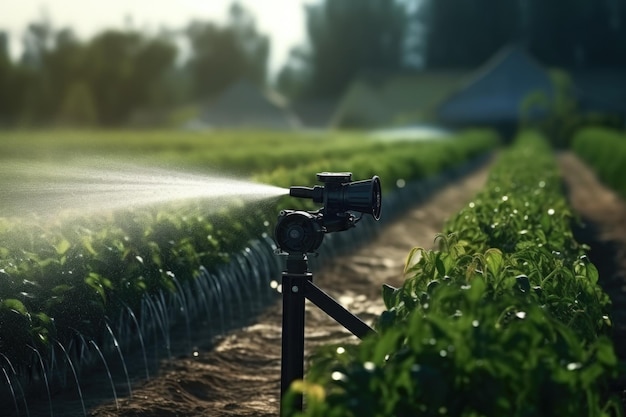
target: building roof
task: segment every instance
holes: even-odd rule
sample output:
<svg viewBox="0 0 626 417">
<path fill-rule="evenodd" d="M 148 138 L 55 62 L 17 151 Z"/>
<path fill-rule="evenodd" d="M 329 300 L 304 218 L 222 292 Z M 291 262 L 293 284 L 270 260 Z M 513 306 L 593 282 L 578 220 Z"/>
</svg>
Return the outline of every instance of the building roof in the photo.
<svg viewBox="0 0 626 417">
<path fill-rule="evenodd" d="M 459 85 L 465 72 L 455 71 L 414 71 L 388 74 L 376 73 L 363 74 L 354 80 L 341 98 L 332 119 L 332 125 L 336 127 L 377 127 L 431 120 L 437 104 Z"/>
<path fill-rule="evenodd" d="M 547 70 L 520 48 L 511 46 L 503 49 L 471 75 L 465 84 L 442 103 L 437 110 L 439 120 L 445 123 L 458 124 L 481 124 L 511 122 L 516 122 L 520 116 L 520 108 L 524 100 L 530 93 L 542 92 L 548 97 L 553 96 L 553 87 Z"/>
</svg>

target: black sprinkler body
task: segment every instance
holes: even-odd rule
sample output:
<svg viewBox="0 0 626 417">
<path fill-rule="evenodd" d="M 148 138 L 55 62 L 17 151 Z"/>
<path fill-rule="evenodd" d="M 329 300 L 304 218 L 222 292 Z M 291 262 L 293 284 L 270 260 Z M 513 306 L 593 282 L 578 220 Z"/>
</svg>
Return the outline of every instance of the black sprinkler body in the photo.
<svg viewBox="0 0 626 417">
<path fill-rule="evenodd" d="M 370 179 L 352 182 L 352 174 L 348 172 L 325 172 L 317 174 L 317 179 L 324 184 L 311 187 L 291 186 L 289 195 L 293 197 L 310 199 L 314 202 L 324 206 L 320 209 L 314 212 L 291 210 L 282 210 L 279 216 L 275 231 L 276 242 L 281 250 L 287 253 L 313 253 L 320 245 L 325 233 L 341 231 L 354 227 L 361 217 L 355 217 L 353 212 L 372 215 L 376 221 L 380 218 L 381 208 L 381 186 L 379 177 L 375 176 Z"/>
</svg>

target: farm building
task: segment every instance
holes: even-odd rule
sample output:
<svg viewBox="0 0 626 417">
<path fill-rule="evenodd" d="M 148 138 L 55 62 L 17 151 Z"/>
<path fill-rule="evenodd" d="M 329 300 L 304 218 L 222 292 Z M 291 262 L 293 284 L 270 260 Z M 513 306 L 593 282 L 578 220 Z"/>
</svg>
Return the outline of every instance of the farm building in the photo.
<svg viewBox="0 0 626 417">
<path fill-rule="evenodd" d="M 300 127 L 300 122 L 296 115 L 289 109 L 286 99 L 273 91 L 261 89 L 248 80 L 240 80 L 229 87 L 211 103 L 201 110 L 198 119 L 188 123 L 188 126 L 198 128 L 202 127 L 209 128 L 255 128 L 278 129 L 294 129 Z"/>
<path fill-rule="evenodd" d="M 439 71 L 435 72 L 422 71 L 394 74 L 369 73 L 359 76 L 351 83 L 344 94 L 340 99 L 331 121 L 332 127 L 362 127 L 366 128 L 396 125 L 404 125 L 411 123 L 433 121 L 435 113 L 436 105 L 455 89 L 463 78 L 464 72 L 454 71 Z"/>
<path fill-rule="evenodd" d="M 507 47 L 498 53 L 471 75 L 465 85 L 442 102 L 437 111 L 438 120 L 445 124 L 455 126 L 480 125 L 487 125 L 499 127 L 507 132 L 516 126 L 520 117 L 524 101 L 531 93 L 538 93 L 548 98 L 553 96 L 553 88 L 548 71 L 524 51 L 516 47 Z M 543 116 L 545 112 L 545 108 L 541 111 L 536 111 L 531 116 L 535 118 Z"/>
</svg>

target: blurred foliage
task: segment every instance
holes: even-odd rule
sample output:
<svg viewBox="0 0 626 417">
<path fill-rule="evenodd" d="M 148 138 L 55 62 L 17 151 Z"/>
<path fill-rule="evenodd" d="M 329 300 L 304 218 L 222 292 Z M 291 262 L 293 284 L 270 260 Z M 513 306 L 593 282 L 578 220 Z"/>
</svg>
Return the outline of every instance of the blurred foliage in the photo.
<svg viewBox="0 0 626 417">
<path fill-rule="evenodd" d="M 520 122 L 522 128 L 530 128 L 542 130 L 555 148 L 567 148 L 574 132 L 585 123 L 586 117 L 579 112 L 575 90 L 572 80 L 567 72 L 557 69 L 550 69 L 549 74 L 553 89 L 553 94 L 550 98 L 543 91 L 530 92 L 520 105 Z"/>
<path fill-rule="evenodd" d="M 458 1 L 452 0 L 425 0 L 423 4 L 415 13 L 415 19 L 419 20 L 424 25 L 423 54 L 424 65 L 430 69 L 455 68 L 474 68 L 482 64 L 501 48 L 514 40 L 517 35 L 519 2 L 495 0 Z"/>
<path fill-rule="evenodd" d="M 626 133 L 622 131 L 610 130 L 610 129 L 594 127 L 581 130 L 574 137 L 572 143 L 572 148 L 574 152 L 589 164 L 594 170 L 603 182 L 626 198 Z"/>
<path fill-rule="evenodd" d="M 256 29 L 253 16 L 237 3 L 233 3 L 230 9 L 228 24 L 222 27 L 209 22 L 192 22 L 188 27 L 186 32 L 192 46 L 192 56 L 187 64 L 194 86 L 192 97 L 202 99 L 216 94 L 235 81 L 244 78 L 258 85 L 264 85 L 266 77 L 268 53 L 270 45 L 267 36 L 259 34 Z"/>
<path fill-rule="evenodd" d="M 512 43 L 522 43 L 541 62 L 549 66 L 567 68 L 626 67 L 626 0 L 605 1 L 587 0 L 573 0 L 567 2 L 567 7 L 560 1 L 532 0 L 521 1 L 477 0 L 460 2 L 456 0 L 427 0 L 414 9 L 414 18 L 421 22 L 424 32 L 422 42 L 424 64 L 429 68 L 473 68 L 481 64 L 503 46 Z"/>
<path fill-rule="evenodd" d="M 549 74 L 553 88 L 553 94 L 551 98 L 543 92 L 537 91 L 529 93 L 520 105 L 520 127 L 524 129 L 528 128 L 542 131 L 554 147 L 558 149 L 566 149 L 572 146 L 579 132 L 589 128 L 591 132 L 610 132 L 614 129 L 619 127 L 624 123 L 618 115 L 584 112 L 579 109 L 576 90 L 571 77 L 566 71 L 558 69 L 550 69 Z M 610 136 L 610 133 L 605 133 L 600 136 Z M 587 132 L 582 136 L 590 136 Z"/>
<path fill-rule="evenodd" d="M 148 34 L 132 29 L 102 31 L 87 41 L 80 41 L 68 27 L 58 30 L 46 19 L 30 24 L 25 32 L 23 57 L 16 62 L 10 61 L 6 45 L 6 36 L 0 32 L 0 127 L 48 126 L 121 126 L 147 119 L 145 125 L 167 124 L 167 116 L 160 116 L 176 106 L 214 95 L 237 79 L 247 78 L 261 86 L 265 81 L 269 44 L 267 37 L 258 33 L 252 16 L 237 3 L 232 3 L 227 23 L 222 26 L 210 22 L 194 21 L 182 32 L 191 45 L 191 56 L 185 63 L 177 63 L 178 50 L 176 33 L 164 30 L 155 34 Z"/>
<path fill-rule="evenodd" d="M 276 80 L 278 89 L 292 98 L 336 98 L 354 78 L 363 73 L 386 74 L 419 69 L 427 70 L 476 68 L 506 44 L 520 44 L 546 66 L 580 70 L 599 68 L 619 69 L 626 67 L 626 0 L 571 0 L 566 7 L 556 1 L 533 0 L 519 1 L 481 0 L 328 0 L 305 5 L 308 42 L 294 48 Z M 150 34 L 131 29 L 103 31 L 88 41 L 79 40 L 69 28 L 56 29 L 46 19 L 29 24 L 24 36 L 24 54 L 16 63 L 8 58 L 6 36 L 0 30 L 0 127 L 68 125 L 120 126 L 134 123 L 146 125 L 167 124 L 168 113 L 172 108 L 208 100 L 237 80 L 246 78 L 260 87 L 267 82 L 267 63 L 270 46 L 268 37 L 257 30 L 254 17 L 236 1 L 230 6 L 228 20 L 223 24 L 197 20 L 182 28 Z M 188 42 L 190 56 L 180 57 L 179 44 Z"/>
<path fill-rule="evenodd" d="M 409 21 L 406 4 L 398 1 L 378 0 L 327 0 L 327 1 L 306 6 L 306 23 L 310 46 L 306 48 L 300 47 L 293 50 L 289 61 L 278 76 L 278 86 L 288 94 L 321 97 L 336 96 L 341 93 L 358 73 L 365 70 L 386 71 L 392 72 L 402 70 L 406 53 L 405 46 L 406 32 Z"/>
</svg>

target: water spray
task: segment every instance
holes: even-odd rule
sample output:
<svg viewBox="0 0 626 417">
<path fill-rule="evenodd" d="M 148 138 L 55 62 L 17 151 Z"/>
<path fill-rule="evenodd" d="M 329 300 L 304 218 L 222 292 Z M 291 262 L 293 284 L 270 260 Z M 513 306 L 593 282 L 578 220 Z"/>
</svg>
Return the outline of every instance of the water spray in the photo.
<svg viewBox="0 0 626 417">
<path fill-rule="evenodd" d="M 281 413 L 287 409 L 285 402 L 290 397 L 292 402 L 291 408 L 302 410 L 303 400 L 301 393 L 291 397 L 284 396 L 292 382 L 303 379 L 304 369 L 304 333 L 305 299 L 309 300 L 360 339 L 376 333 L 371 327 L 350 312 L 313 283 L 313 275 L 308 269 L 307 254 L 314 253 L 319 248 L 326 233 L 345 231 L 354 227 L 365 213 L 377 220 L 381 217 L 381 186 L 379 177 L 375 176 L 370 179 L 352 182 L 352 174 L 348 172 L 317 173 L 317 179 L 324 184 L 311 187 L 291 186 L 288 194 L 293 197 L 310 199 L 314 202 L 323 205 L 321 209 L 314 211 L 282 210 L 279 214 L 275 232 L 275 240 L 282 254 L 287 255 L 286 268 L 282 274 L 283 315 L 282 324 L 281 391 Z M 361 213 L 358 217 L 354 213 Z"/>
</svg>

